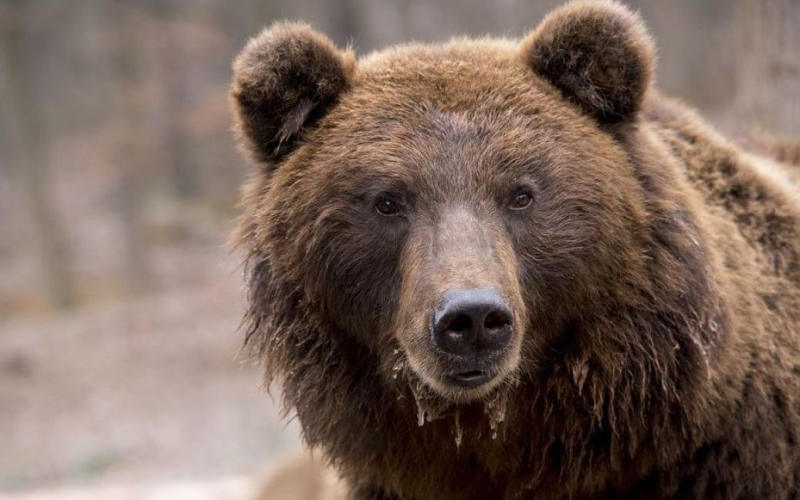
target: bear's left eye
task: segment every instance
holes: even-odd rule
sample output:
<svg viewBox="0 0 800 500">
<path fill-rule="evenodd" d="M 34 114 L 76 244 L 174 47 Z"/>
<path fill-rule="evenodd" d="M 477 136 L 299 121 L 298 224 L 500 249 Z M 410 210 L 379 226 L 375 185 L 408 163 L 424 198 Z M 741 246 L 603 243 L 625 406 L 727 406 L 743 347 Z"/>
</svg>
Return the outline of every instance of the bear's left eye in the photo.
<svg viewBox="0 0 800 500">
<path fill-rule="evenodd" d="M 526 190 L 517 191 L 511 200 L 509 207 L 512 210 L 519 211 L 527 209 L 531 204 L 533 200 L 533 195 Z"/>
<path fill-rule="evenodd" d="M 375 208 L 377 212 L 381 215 L 389 217 L 399 215 L 400 211 L 399 206 L 387 195 L 381 195 L 377 200 L 375 204 Z"/>
</svg>

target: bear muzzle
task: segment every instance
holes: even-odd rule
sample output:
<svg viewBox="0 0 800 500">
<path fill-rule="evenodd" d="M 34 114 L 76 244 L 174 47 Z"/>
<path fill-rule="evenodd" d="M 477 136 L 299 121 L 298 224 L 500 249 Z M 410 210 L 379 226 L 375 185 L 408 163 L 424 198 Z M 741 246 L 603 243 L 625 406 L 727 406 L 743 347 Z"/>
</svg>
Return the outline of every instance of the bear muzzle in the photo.
<svg viewBox="0 0 800 500">
<path fill-rule="evenodd" d="M 506 301 L 491 287 L 461 290 L 452 290 L 446 294 L 440 306 L 435 309 L 432 319 L 431 328 L 434 344 L 444 353 L 454 358 L 454 364 L 458 368 L 445 376 L 448 382 L 463 388 L 471 388 L 478 387 L 489 381 L 496 375 L 496 370 L 486 367 L 508 347 L 513 334 L 513 315 Z"/>
</svg>

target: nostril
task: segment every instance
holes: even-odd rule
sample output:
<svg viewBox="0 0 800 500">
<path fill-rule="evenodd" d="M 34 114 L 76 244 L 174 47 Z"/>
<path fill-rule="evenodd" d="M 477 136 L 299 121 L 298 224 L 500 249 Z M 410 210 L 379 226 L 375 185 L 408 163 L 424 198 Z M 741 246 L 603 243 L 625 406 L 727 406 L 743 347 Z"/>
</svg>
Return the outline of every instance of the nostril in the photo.
<svg viewBox="0 0 800 500">
<path fill-rule="evenodd" d="M 445 327 L 444 331 L 451 334 L 455 334 L 462 335 L 469 332 L 472 327 L 472 321 L 470 317 L 464 314 L 457 314 L 453 320 Z"/>
<path fill-rule="evenodd" d="M 489 287 L 465 290 L 455 290 L 447 293 L 443 299 L 443 303 L 434 311 L 431 324 L 432 338 L 437 347 L 448 354 L 471 358 L 486 356 L 501 349 L 507 345 L 512 336 L 512 314 L 507 304 L 497 292 Z"/>
<path fill-rule="evenodd" d="M 493 311 L 488 314 L 484 320 L 484 328 L 490 331 L 497 330 L 505 327 L 509 325 L 510 321 L 507 315 L 496 311 Z"/>
</svg>

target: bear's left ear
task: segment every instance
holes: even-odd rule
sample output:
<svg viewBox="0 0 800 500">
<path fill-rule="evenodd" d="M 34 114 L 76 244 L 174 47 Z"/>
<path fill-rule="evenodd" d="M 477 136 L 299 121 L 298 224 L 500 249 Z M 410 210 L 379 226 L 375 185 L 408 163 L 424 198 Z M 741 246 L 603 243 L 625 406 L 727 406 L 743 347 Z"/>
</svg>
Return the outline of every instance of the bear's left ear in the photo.
<svg viewBox="0 0 800 500">
<path fill-rule="evenodd" d="M 524 40 L 521 46 L 523 59 L 535 73 L 559 89 L 567 99 L 579 105 L 584 112 L 603 123 L 616 123 L 630 119 L 637 113 L 653 76 L 655 61 L 653 42 L 640 18 L 621 4 L 608 0 L 579 0 L 560 7 L 545 17 L 537 29 Z"/>
<path fill-rule="evenodd" d="M 339 50 L 330 39 L 301 23 L 277 23 L 249 42 L 233 63 L 234 78 L 231 90 L 236 116 L 236 130 L 243 144 L 255 161 L 262 163 L 270 168 L 296 145 L 303 132 L 329 111 L 349 85 L 355 68 L 355 58 L 352 52 Z"/>
</svg>

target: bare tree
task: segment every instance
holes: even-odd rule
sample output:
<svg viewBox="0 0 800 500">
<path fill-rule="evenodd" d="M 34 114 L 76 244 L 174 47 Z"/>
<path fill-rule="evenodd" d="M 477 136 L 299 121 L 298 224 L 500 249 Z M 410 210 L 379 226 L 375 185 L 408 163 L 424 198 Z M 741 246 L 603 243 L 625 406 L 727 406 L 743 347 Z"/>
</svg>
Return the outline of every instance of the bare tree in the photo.
<svg viewBox="0 0 800 500">
<path fill-rule="evenodd" d="M 188 54 L 185 45 L 186 41 L 178 28 L 182 17 L 186 16 L 185 8 L 176 2 L 152 2 L 151 11 L 161 19 L 163 43 L 158 55 L 160 68 L 163 76 L 164 96 L 162 111 L 165 122 L 164 133 L 164 143 L 167 171 L 173 194 L 179 200 L 193 199 L 199 195 L 200 185 L 197 166 L 192 157 L 191 139 L 187 130 L 186 116 L 190 108 L 190 100 L 191 84 L 187 62 Z"/>
<path fill-rule="evenodd" d="M 737 111 L 743 120 L 762 127 L 774 134 L 800 136 L 800 0 L 740 0 L 738 7 L 738 27 L 739 33 L 738 46 Z"/>
<path fill-rule="evenodd" d="M 69 254 L 63 226 L 53 205 L 53 196 L 50 190 L 50 159 L 48 155 L 48 133 L 42 111 L 36 93 L 38 87 L 31 62 L 35 60 L 35 55 L 26 53 L 27 47 L 36 47 L 31 41 L 31 32 L 25 30 L 26 9 L 32 4 L 23 2 L 0 5 L 0 73 L 5 76 L 4 88 L 4 118 L 11 122 L 16 133 L 13 143 L 12 162 L 28 203 L 34 226 L 42 272 L 42 280 L 46 287 L 46 295 L 54 308 L 63 309 L 74 306 L 77 300 L 74 282 L 69 263 Z"/>
<path fill-rule="evenodd" d="M 117 35 L 117 50 L 112 52 L 117 100 L 116 104 L 121 127 L 116 161 L 120 169 L 120 201 L 125 253 L 125 287 L 130 294 L 138 294 L 151 290 L 155 282 L 151 268 L 144 221 L 144 207 L 147 183 L 145 177 L 147 166 L 144 155 L 149 150 L 144 137 L 146 128 L 144 112 L 145 108 L 141 71 L 140 38 L 145 19 L 140 7 L 135 6 L 133 2 L 115 2 L 107 5 L 109 17 Z"/>
</svg>

